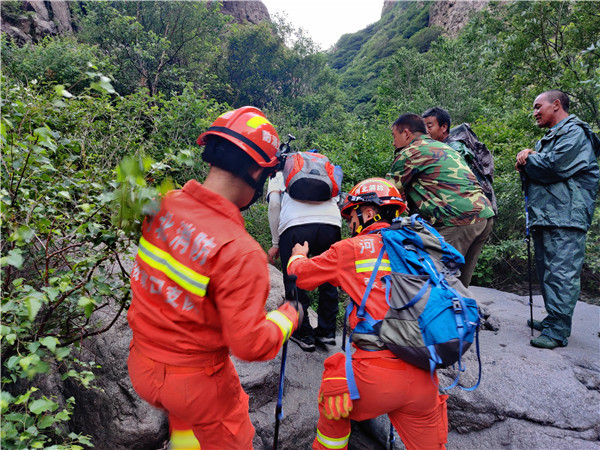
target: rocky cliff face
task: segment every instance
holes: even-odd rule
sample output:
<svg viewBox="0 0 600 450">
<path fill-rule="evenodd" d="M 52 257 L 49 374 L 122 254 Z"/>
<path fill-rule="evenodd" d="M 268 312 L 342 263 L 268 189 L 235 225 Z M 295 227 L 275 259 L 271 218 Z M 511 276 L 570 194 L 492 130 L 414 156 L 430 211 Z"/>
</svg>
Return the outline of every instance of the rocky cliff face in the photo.
<svg viewBox="0 0 600 450">
<path fill-rule="evenodd" d="M 424 6 L 428 3 L 431 3 L 429 21 L 429 26 L 439 26 L 443 28 L 447 36 L 456 37 L 461 28 L 465 26 L 472 12 L 479 11 L 487 6 L 490 0 L 473 0 L 469 1 L 461 0 L 438 0 L 429 2 L 419 1 L 419 6 Z M 382 16 L 391 10 L 399 2 L 410 1 L 412 0 L 385 0 L 382 10 Z"/>
<path fill-rule="evenodd" d="M 242 1 L 232 0 L 224 1 L 221 10 L 222 13 L 232 16 L 237 23 L 241 23 L 248 22 L 253 24 L 257 24 L 263 21 L 270 21 L 270 16 L 266 6 L 261 1 L 255 0 Z"/>
<path fill-rule="evenodd" d="M 68 1 L 58 0 L 54 0 L 50 2 L 45 2 L 41 0 L 30 0 L 28 1 L 22 0 L 19 11 L 17 6 L 10 7 L 11 16 L 16 16 L 8 19 L 7 9 L 6 5 L 2 7 L 2 17 L 0 23 L 0 27 L 1 31 L 13 39 L 22 44 L 27 42 L 38 41 L 45 36 L 71 32 L 73 31 L 71 18 L 71 13 Z"/>
<path fill-rule="evenodd" d="M 2 6 L 0 27 L 1 31 L 19 43 L 36 42 L 45 36 L 52 36 L 73 31 L 72 19 L 68 1 L 60 0 L 45 1 L 41 0 L 21 0 L 20 5 L 14 2 L 10 7 Z M 221 9 L 222 13 L 233 17 L 234 21 L 238 23 L 248 23 L 257 24 L 263 21 L 270 21 L 270 15 L 265 5 L 259 0 L 240 1 L 234 0 L 223 1 Z"/>
<path fill-rule="evenodd" d="M 446 1 L 440 1 L 432 2 L 430 9 L 429 26 L 439 26 L 443 28 L 448 36 L 452 37 L 456 37 L 462 27 L 463 28 L 469 20 L 471 13 L 478 11 L 486 7 L 489 2 L 487 0 L 475 1 L 469 1 L 450 0 Z"/>
</svg>

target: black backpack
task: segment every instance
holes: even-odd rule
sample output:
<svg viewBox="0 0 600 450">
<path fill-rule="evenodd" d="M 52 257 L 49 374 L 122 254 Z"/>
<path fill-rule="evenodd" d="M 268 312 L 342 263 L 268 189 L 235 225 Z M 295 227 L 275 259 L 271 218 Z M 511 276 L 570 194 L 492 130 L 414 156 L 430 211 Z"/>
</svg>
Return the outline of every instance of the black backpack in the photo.
<svg viewBox="0 0 600 450">
<path fill-rule="evenodd" d="M 493 157 L 490 151 L 484 143 L 480 142 L 468 123 L 464 123 L 451 129 L 450 134 L 445 143 L 447 143 L 459 141 L 466 145 L 472 152 L 474 156 L 473 160 L 467 162 L 480 184 L 484 193 L 491 203 L 495 214 L 497 214 L 497 204 L 493 188 L 494 170 L 494 164 Z"/>
</svg>

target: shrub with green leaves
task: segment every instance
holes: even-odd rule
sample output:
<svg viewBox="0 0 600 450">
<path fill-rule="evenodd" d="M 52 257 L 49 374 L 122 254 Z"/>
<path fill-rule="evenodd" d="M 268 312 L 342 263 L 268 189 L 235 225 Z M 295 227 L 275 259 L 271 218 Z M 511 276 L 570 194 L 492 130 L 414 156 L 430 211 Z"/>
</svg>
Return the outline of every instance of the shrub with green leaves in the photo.
<svg viewBox="0 0 600 450">
<path fill-rule="evenodd" d="M 62 401 L 40 387 L 41 377 L 58 374 L 64 379 L 71 378 L 85 387 L 93 387 L 95 362 L 75 360 L 74 351 L 87 338 L 106 331 L 125 313 L 129 303 L 129 275 L 123 264 L 139 236 L 139 226 L 146 207 L 172 186 L 168 180 L 190 168 L 202 169 L 193 152 L 195 138 L 205 125 L 212 122 L 223 107 L 211 101 L 195 99 L 190 107 L 192 93 L 149 105 L 147 96 L 139 94 L 120 98 L 101 74 L 90 72 L 90 87 L 79 95 L 73 95 L 62 86 L 37 83 L 26 85 L 12 78 L 2 77 L 2 117 L 0 123 L 2 154 L 0 202 L 1 212 L 1 232 L 2 304 L 0 334 L 2 365 L 2 448 L 80 448 L 91 445 L 89 438 L 70 431 L 69 421 L 73 413 L 74 399 Z M 100 321 L 94 313 L 101 309 L 106 312 Z M 149 153 L 161 159 L 150 160 Z"/>
</svg>

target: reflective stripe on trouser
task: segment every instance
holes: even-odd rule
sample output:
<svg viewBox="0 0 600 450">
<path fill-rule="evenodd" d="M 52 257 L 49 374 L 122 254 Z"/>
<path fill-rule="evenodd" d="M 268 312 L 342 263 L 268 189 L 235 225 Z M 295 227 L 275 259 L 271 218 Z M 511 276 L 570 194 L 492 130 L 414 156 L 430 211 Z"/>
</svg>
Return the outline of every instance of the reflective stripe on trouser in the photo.
<svg viewBox="0 0 600 450">
<path fill-rule="evenodd" d="M 149 363 L 147 358 L 140 358 L 137 351 L 130 351 L 128 366 L 131 382 L 138 395 L 153 406 L 167 412 L 173 429 L 192 429 L 203 450 L 251 450 L 254 430 L 249 417 L 248 396 L 241 387 L 238 375 L 229 357 L 217 366 L 204 368 L 190 373 L 174 373 L 166 370 L 165 365 L 157 362 Z"/>
<path fill-rule="evenodd" d="M 170 450 L 200 450 L 201 446 L 193 433 L 193 430 L 189 429 L 183 430 L 176 429 L 172 429 L 170 436 Z"/>
<path fill-rule="evenodd" d="M 339 420 L 327 419 L 324 414 L 323 402 L 319 406 L 318 433 L 313 443 L 313 449 L 321 450 L 334 448 L 347 449 L 347 443 L 340 447 L 327 446 L 318 438 L 322 436 L 330 441 L 341 440 L 349 435 L 351 427 L 351 420 L 362 421 L 388 414 L 401 439 L 408 450 L 442 450 L 447 440 L 448 427 L 445 395 L 439 395 L 437 388 L 432 382 L 429 372 L 418 368 L 395 358 L 366 358 L 352 361 L 354 374 L 361 398 L 353 401 L 353 408 L 348 417 Z M 345 358 L 337 358 L 337 364 L 345 364 Z M 335 368 L 331 363 L 332 371 L 339 372 L 339 368 Z M 324 372 L 323 379 L 328 378 L 328 374 Z M 335 354 L 329 358 L 336 358 Z M 326 360 L 325 367 L 329 364 Z"/>
<path fill-rule="evenodd" d="M 568 342 L 567 338 L 571 335 L 572 316 L 580 293 L 580 278 L 584 259 L 586 235 L 584 231 L 572 228 L 554 228 L 536 227 L 532 229 L 532 234 L 535 253 L 535 264 L 547 314 L 542 323 L 543 329 L 542 334 L 561 341 L 565 346 Z"/>
<path fill-rule="evenodd" d="M 347 447 L 350 435 L 350 433 L 340 438 L 336 438 L 325 436 L 321 431 L 317 429 L 317 435 L 316 439 L 319 443 L 323 445 L 324 448 L 331 449 L 342 449 Z"/>
</svg>

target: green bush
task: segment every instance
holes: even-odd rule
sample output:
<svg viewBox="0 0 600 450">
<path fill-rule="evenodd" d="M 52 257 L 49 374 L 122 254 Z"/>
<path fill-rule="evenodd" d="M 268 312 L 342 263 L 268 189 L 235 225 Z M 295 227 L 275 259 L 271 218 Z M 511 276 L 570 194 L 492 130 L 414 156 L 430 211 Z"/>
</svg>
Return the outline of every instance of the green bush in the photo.
<svg viewBox="0 0 600 450">
<path fill-rule="evenodd" d="M 26 84 L 35 80 L 41 83 L 47 83 L 51 82 L 66 86 L 67 90 L 74 94 L 79 94 L 94 82 L 94 77 L 88 76 L 87 72 L 95 72 L 110 73 L 112 68 L 107 59 L 102 57 L 96 47 L 80 44 L 73 36 L 47 37 L 37 44 L 27 44 L 21 47 L 9 40 L 3 34 L 0 39 L 3 73 L 21 81 Z"/>
</svg>

